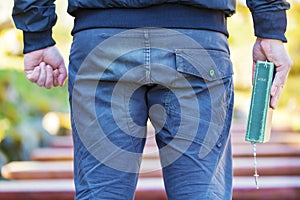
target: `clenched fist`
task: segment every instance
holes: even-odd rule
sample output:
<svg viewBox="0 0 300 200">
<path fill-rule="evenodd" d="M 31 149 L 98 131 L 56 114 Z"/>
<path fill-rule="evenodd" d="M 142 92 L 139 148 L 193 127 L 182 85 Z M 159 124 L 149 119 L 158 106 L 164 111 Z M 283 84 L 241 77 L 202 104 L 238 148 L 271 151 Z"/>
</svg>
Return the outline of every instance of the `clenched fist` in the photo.
<svg viewBox="0 0 300 200">
<path fill-rule="evenodd" d="M 58 50 L 55 46 L 51 46 L 46 48 L 30 52 L 24 55 L 24 70 L 26 74 L 27 79 L 32 82 L 37 84 L 38 86 L 47 88 L 48 89 L 58 86 L 63 86 L 67 75 L 67 71 L 64 62 L 63 58 Z"/>
</svg>

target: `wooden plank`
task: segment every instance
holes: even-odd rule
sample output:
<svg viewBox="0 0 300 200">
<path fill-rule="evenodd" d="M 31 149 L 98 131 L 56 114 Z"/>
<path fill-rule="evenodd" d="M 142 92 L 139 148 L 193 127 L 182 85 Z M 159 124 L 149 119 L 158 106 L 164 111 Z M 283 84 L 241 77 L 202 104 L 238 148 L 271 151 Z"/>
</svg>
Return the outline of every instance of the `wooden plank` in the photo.
<svg viewBox="0 0 300 200">
<path fill-rule="evenodd" d="M 30 159 L 34 161 L 64 161 L 73 160 L 73 148 L 38 148 L 34 150 L 33 150 L 30 156 Z"/>
<path fill-rule="evenodd" d="M 260 189 L 256 190 L 253 177 L 234 177 L 233 188 L 233 200 L 250 200 L 254 199 L 275 200 L 296 200 L 300 198 L 300 176 L 275 177 L 262 177 L 260 180 Z M 27 180 L 17 181 L 0 181 L 0 199 L 11 200 L 21 200 L 25 199 L 36 200 L 71 200 L 75 194 L 73 180 Z M 161 178 L 143 178 L 138 181 L 137 189 L 135 197 L 135 200 L 158 200 L 156 199 L 165 200 L 166 198 L 163 182 Z"/>
<path fill-rule="evenodd" d="M 267 143 L 278 144 L 290 144 L 299 145 L 300 143 L 300 133 L 291 131 L 287 132 L 282 131 L 282 132 L 278 131 L 274 131 L 271 135 L 270 141 Z M 73 148 L 73 142 L 72 137 L 73 136 L 70 135 L 66 136 L 57 136 L 53 137 L 51 142 L 50 143 L 49 147 L 54 148 Z M 248 143 L 244 141 L 245 136 L 245 132 L 236 132 L 232 131 L 231 134 L 232 144 L 243 144 Z M 156 144 L 154 130 L 150 129 L 149 131 L 148 129 L 147 137 L 146 146 L 156 146 Z"/>
<path fill-rule="evenodd" d="M 73 178 L 73 165 L 72 161 L 49 162 L 27 161 L 15 161 L 17 162 L 12 162 L 7 164 L 3 166 L 1 172 L 3 177 L 7 179 L 23 180 L 36 179 L 58 179 Z"/>
<path fill-rule="evenodd" d="M 73 161 L 59 161 L 55 162 L 47 161 L 16 161 L 7 164 L 3 166 L 1 171 L 4 178 L 14 180 L 23 180 L 44 179 L 73 179 Z M 162 177 L 161 167 L 159 160 L 144 160 L 141 165 L 140 177 Z"/>
<path fill-rule="evenodd" d="M 36 180 L 0 181 L 0 199 L 13 200 L 21 200 L 25 199 L 36 200 L 54 200 L 52 199 L 61 200 L 69 200 L 74 199 L 75 191 L 74 185 L 72 179 L 66 180 Z M 135 200 L 156 200 L 158 199 L 163 200 L 167 200 L 166 194 L 164 190 L 163 180 L 160 178 L 145 178 L 139 180 L 137 185 L 137 189 L 135 195 Z"/>
<path fill-rule="evenodd" d="M 257 143 L 256 147 L 257 151 L 257 155 L 260 157 L 300 157 L 300 150 L 299 146 L 296 146 L 284 144 L 279 144 L 265 143 L 263 144 Z M 234 158 L 235 157 L 252 157 L 253 155 L 253 149 L 251 143 L 247 143 L 243 144 L 236 144 L 232 146 L 232 150 Z"/>
<path fill-rule="evenodd" d="M 3 166 L 2 170 L 2 174 L 4 178 L 9 179 L 21 180 L 30 179 L 52 179 L 73 178 L 73 166 L 72 161 L 44 162 L 32 161 L 28 161 L 26 162 L 13 162 Z M 262 176 L 275 176 L 300 175 L 300 158 L 288 157 L 290 158 L 258 158 L 258 173 Z M 235 158 L 233 162 L 234 166 L 234 176 L 252 176 L 254 172 L 253 163 L 253 158 Z M 156 159 L 151 160 L 143 160 L 141 167 L 140 177 L 162 177 L 160 162 Z"/>
<path fill-rule="evenodd" d="M 53 148 L 73 148 L 73 142 L 72 135 L 68 135 L 66 136 L 55 136 L 51 139 L 50 144 L 49 146 Z"/>
<path fill-rule="evenodd" d="M 259 157 L 300 157 L 300 147 L 284 144 L 280 144 L 267 143 L 263 144 L 257 144 L 257 153 Z M 73 148 L 39 148 L 34 150 L 31 154 L 31 160 L 36 161 L 62 161 L 73 160 Z M 253 157 L 253 152 L 252 145 L 249 143 L 242 144 L 233 144 L 233 157 Z M 159 149 L 155 146 L 146 146 L 143 155 L 143 159 L 159 159 Z"/>
<path fill-rule="evenodd" d="M 34 150 L 33 150 L 30 156 L 30 159 L 34 161 L 66 161 L 73 160 L 73 149 L 71 148 L 38 148 Z M 157 147 L 156 146 L 151 147 L 148 146 L 144 148 L 143 159 L 154 159 L 159 158 L 159 151 Z"/>
<path fill-rule="evenodd" d="M 257 158 L 258 172 L 259 176 L 290 176 L 288 175 L 295 176 L 300 175 L 300 158 L 291 157 L 273 158 L 264 157 L 262 158 Z M 253 158 L 234 158 L 233 160 L 234 176 L 250 176 L 254 174 L 254 164 Z"/>
<path fill-rule="evenodd" d="M 69 179 L 70 180 L 30 180 L 4 181 L 0 181 L 0 199 L 11 200 L 22 200 L 26 199 L 35 200 L 54 200 L 52 199 L 61 200 L 69 200 L 74 199 L 75 190 L 73 180 Z"/>
<path fill-rule="evenodd" d="M 135 200 L 167 200 L 167 197 L 165 191 L 163 180 L 162 178 L 139 178 L 135 195 Z"/>
<path fill-rule="evenodd" d="M 270 177 L 259 177 L 259 189 L 256 190 L 253 177 L 234 177 L 233 197 L 233 200 L 256 200 L 260 199 L 267 200 L 300 200 L 300 176 L 272 176 Z"/>
</svg>

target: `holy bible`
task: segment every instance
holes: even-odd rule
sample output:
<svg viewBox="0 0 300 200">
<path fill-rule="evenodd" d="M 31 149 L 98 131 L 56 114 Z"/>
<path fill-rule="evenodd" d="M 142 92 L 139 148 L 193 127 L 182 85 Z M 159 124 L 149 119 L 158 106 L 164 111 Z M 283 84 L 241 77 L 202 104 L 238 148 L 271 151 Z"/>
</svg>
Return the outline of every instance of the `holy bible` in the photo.
<svg viewBox="0 0 300 200">
<path fill-rule="evenodd" d="M 271 129 L 272 114 L 273 110 L 270 107 L 270 92 L 272 84 L 274 72 L 274 64 L 270 62 L 264 61 L 257 61 L 256 66 L 255 76 L 253 85 L 252 92 L 250 107 L 248 118 L 245 140 L 256 143 L 263 143 L 269 141 L 270 137 Z"/>
</svg>

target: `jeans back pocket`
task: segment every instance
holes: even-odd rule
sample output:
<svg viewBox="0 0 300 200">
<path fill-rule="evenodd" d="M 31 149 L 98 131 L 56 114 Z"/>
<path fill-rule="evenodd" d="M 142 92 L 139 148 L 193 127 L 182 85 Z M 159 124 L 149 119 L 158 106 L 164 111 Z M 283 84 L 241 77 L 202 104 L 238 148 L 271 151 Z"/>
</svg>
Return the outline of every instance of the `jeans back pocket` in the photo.
<svg viewBox="0 0 300 200">
<path fill-rule="evenodd" d="M 217 50 L 195 49 L 175 49 L 176 61 L 176 67 L 178 72 L 195 76 L 200 77 L 207 81 L 212 81 L 232 76 L 233 74 L 232 64 L 230 60 L 229 54 L 222 51 Z"/>
</svg>

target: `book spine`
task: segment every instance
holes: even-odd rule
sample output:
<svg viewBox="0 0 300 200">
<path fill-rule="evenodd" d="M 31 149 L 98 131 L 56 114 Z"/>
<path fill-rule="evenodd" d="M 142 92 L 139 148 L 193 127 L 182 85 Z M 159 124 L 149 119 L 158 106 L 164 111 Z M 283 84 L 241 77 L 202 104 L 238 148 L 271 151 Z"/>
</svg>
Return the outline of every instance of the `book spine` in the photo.
<svg viewBox="0 0 300 200">
<path fill-rule="evenodd" d="M 252 90 L 251 102 L 250 107 L 247 126 L 245 139 L 246 141 L 263 143 L 268 141 L 270 137 L 271 127 L 272 114 L 272 110 L 269 105 L 270 101 L 270 92 L 273 79 L 274 69 L 274 63 L 258 61 L 256 65 L 256 69 L 253 87 Z"/>
</svg>

